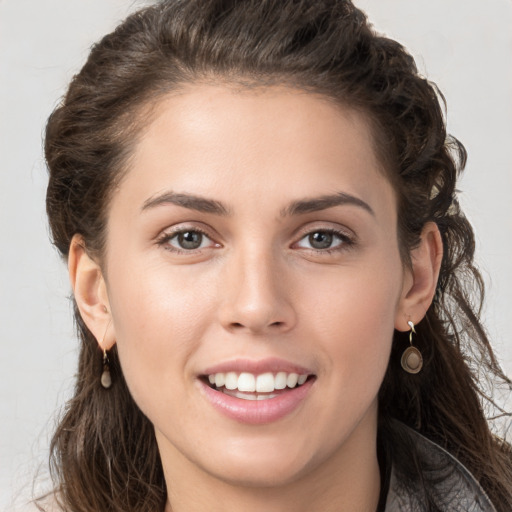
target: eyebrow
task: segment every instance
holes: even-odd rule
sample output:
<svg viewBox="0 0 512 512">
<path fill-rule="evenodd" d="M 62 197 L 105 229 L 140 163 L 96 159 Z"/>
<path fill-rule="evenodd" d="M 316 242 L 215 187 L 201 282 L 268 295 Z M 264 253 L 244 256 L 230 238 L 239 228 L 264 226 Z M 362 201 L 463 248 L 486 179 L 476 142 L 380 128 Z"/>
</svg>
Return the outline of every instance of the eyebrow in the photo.
<svg viewBox="0 0 512 512">
<path fill-rule="evenodd" d="M 357 197 L 346 193 L 341 192 L 333 195 L 326 195 L 315 198 L 295 201 L 283 210 L 281 210 L 281 216 L 290 216 L 304 214 L 319 211 L 338 206 L 345 205 L 352 205 L 361 208 L 375 217 L 375 213 L 368 203 Z"/>
<path fill-rule="evenodd" d="M 161 205 L 172 204 L 205 213 L 227 216 L 231 214 L 229 210 L 224 205 L 218 201 L 202 197 L 189 194 L 170 192 L 166 192 L 153 197 L 152 197 L 145 201 L 142 207 L 142 211 L 144 211 Z"/>
<path fill-rule="evenodd" d="M 172 204 L 204 213 L 208 213 L 223 216 L 227 216 L 231 215 L 231 211 L 219 201 L 185 193 L 166 192 L 161 194 L 154 196 L 145 201 L 142 207 L 143 211 L 167 204 Z M 341 192 L 333 195 L 326 195 L 315 198 L 294 201 L 280 212 L 281 217 L 299 215 L 319 211 L 338 206 L 347 205 L 352 205 L 361 208 L 375 217 L 375 213 L 368 203 L 357 197 L 346 193 Z"/>
</svg>

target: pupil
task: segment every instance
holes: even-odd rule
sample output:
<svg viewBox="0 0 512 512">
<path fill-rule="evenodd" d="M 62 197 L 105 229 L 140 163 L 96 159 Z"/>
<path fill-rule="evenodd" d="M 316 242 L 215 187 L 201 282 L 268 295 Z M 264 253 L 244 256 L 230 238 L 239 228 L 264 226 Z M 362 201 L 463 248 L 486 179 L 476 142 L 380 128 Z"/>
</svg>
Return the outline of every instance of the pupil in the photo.
<svg viewBox="0 0 512 512">
<path fill-rule="evenodd" d="M 178 234 L 178 240 L 182 248 L 189 249 L 196 249 L 200 247 L 202 240 L 202 234 L 197 232 L 186 232 Z"/>
<path fill-rule="evenodd" d="M 329 248 L 332 244 L 333 235 L 331 233 L 323 232 L 317 232 L 309 235 L 309 241 L 312 247 L 318 249 L 322 249 Z"/>
</svg>

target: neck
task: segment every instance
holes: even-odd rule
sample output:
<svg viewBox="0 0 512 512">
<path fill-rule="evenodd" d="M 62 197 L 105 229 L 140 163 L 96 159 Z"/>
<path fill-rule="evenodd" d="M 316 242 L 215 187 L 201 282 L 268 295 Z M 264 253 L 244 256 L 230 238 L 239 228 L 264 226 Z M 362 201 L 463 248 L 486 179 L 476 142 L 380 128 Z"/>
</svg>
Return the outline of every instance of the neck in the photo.
<svg viewBox="0 0 512 512">
<path fill-rule="evenodd" d="M 286 482 L 280 482 L 275 485 L 260 485 L 249 482 L 241 482 L 226 480 L 206 472 L 183 456 L 180 452 L 168 446 L 161 452 L 165 476 L 168 483 L 168 501 L 164 512 L 222 512 L 226 510 L 242 510 L 246 512 L 254 512 L 264 510 L 268 512 L 333 512 L 341 510 L 348 510 L 360 512 L 376 512 L 380 489 L 380 472 L 377 458 L 376 439 L 376 421 L 365 425 L 363 420 L 341 447 L 325 460 L 315 460 L 298 474 Z"/>
</svg>

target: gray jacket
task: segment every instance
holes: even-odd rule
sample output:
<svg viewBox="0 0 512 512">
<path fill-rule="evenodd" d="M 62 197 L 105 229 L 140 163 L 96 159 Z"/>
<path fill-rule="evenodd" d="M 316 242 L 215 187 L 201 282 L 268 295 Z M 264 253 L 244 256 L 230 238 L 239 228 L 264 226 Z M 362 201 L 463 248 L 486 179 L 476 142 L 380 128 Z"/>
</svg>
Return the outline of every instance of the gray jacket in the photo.
<svg viewBox="0 0 512 512">
<path fill-rule="evenodd" d="M 399 476 L 392 468 L 391 473 L 385 512 L 424 512 L 426 508 L 423 497 L 425 494 L 423 488 L 428 487 L 429 494 L 439 509 L 444 512 L 496 512 L 495 508 L 478 482 L 460 462 L 444 449 L 408 427 L 401 425 L 400 430 L 413 442 L 419 458 L 422 464 L 421 484 L 417 484 L 415 488 L 406 488 L 401 482 Z"/>
</svg>

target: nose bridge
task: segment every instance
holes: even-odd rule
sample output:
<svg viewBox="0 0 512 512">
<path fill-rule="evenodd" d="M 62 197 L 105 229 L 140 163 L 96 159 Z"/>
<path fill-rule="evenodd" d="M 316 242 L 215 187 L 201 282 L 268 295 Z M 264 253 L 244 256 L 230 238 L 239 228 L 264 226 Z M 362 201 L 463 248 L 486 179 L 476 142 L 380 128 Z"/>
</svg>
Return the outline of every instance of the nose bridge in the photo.
<svg viewBox="0 0 512 512">
<path fill-rule="evenodd" d="M 226 328 L 243 328 L 253 332 L 259 332 L 267 329 L 280 330 L 285 330 L 290 328 L 294 322 L 294 312 L 288 296 L 288 291 L 282 280 L 282 263 L 270 246 L 264 248 L 258 247 L 254 244 L 248 244 L 235 250 L 227 263 L 224 302 L 221 314 L 221 320 Z"/>
</svg>

